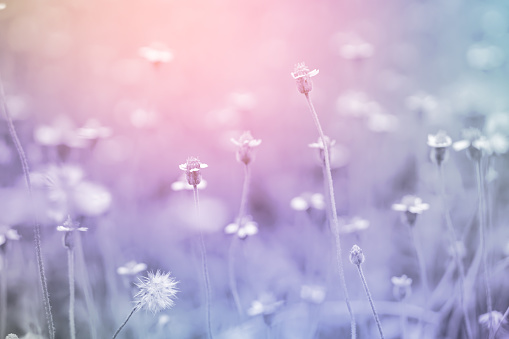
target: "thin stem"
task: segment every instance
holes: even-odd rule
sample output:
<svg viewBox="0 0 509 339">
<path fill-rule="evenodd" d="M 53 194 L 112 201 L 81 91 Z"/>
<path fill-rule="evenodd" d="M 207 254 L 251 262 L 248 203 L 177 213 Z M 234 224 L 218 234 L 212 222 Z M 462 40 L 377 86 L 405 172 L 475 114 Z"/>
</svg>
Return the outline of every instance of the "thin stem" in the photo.
<svg viewBox="0 0 509 339">
<path fill-rule="evenodd" d="M 236 282 L 235 275 L 235 267 L 234 258 L 235 260 L 234 251 L 235 245 L 238 241 L 237 235 L 234 233 L 229 249 L 229 261 L 228 259 L 229 267 L 229 281 L 230 287 L 235 304 L 240 317 L 242 318 L 244 314 L 242 308 Z"/>
<path fill-rule="evenodd" d="M 2 101 L 2 105 L 1 105 L 8 127 L 12 139 L 19 157 L 28 191 L 30 203 L 32 207 L 32 215 L 34 227 L 34 238 L 37 262 L 39 271 L 39 275 L 43 297 L 43 303 L 48 327 L 49 339 L 55 339 L 55 329 L 52 315 L 46 276 L 42 257 L 40 228 L 32 192 L 32 187 L 29 173 L 29 168 L 27 159 L 18 137 L 11 117 L 7 109 L 3 84 L 0 77 L 0 97 Z"/>
<path fill-rule="evenodd" d="M 339 231 L 339 224 L 337 216 L 334 193 L 333 183 L 331 171 L 329 152 L 325 136 L 320 124 L 318 117 L 308 93 L 304 93 L 310 110 L 324 147 L 324 158 L 326 179 L 328 183 L 328 189 L 331 211 L 329 220 L 332 224 L 332 230 L 335 237 L 336 251 L 336 255 L 340 277 L 342 287 L 351 322 L 351 338 L 356 339 L 356 326 L 355 317 L 351 306 L 345 279 L 341 246 Z"/>
<path fill-rule="evenodd" d="M 242 192 L 241 196 L 241 200 L 240 204 L 238 217 L 239 223 L 239 227 L 242 226 L 242 221 L 246 214 L 246 208 L 247 204 L 248 196 L 250 181 L 250 170 L 248 165 L 244 165 L 244 180 Z"/>
<path fill-rule="evenodd" d="M 508 316 L 509 314 L 509 306 L 503 315 L 501 319 L 499 324 L 497 326 L 494 332 L 493 337 L 495 337 L 497 333 L 501 326 L 501 325 Z"/>
<path fill-rule="evenodd" d="M 138 309 L 139 305 L 136 305 L 131 311 L 130 313 L 122 324 L 115 333 L 112 338 L 113 339 L 115 339 L 119 333 L 127 323 L 131 317 L 135 312 Z"/>
<path fill-rule="evenodd" d="M 72 247 L 67 247 L 68 267 L 69 293 L 70 291 L 69 304 L 69 317 L 70 335 L 71 339 L 76 339 L 75 320 L 75 284 L 74 261 L 74 251 Z"/>
<path fill-rule="evenodd" d="M 427 275 L 425 262 L 420 245 L 417 241 L 415 237 L 414 230 L 414 226 L 410 226 L 410 234 L 413 242 L 417 257 L 419 266 L 421 280 L 422 280 L 423 287 L 425 291 L 426 296 L 428 297 L 430 296 L 430 292 Z M 420 333 L 419 337 L 421 337 L 424 329 L 424 323 L 421 318 L 419 318 L 420 328 Z M 429 300 L 428 300 L 425 307 L 426 311 L 429 309 Z"/>
<path fill-rule="evenodd" d="M 401 339 L 408 339 L 408 331 L 407 326 L 408 318 L 405 311 L 404 313 L 404 310 L 400 316 L 401 335 Z M 403 309 L 407 305 L 402 301 L 400 302 Z"/>
<path fill-rule="evenodd" d="M 380 321 L 374 305 L 374 303 L 370 292 L 365 278 L 360 264 L 356 265 L 362 282 L 368 299 L 373 313 L 373 315 L 377 325 L 381 339 L 384 339 L 384 337 Z"/>
<path fill-rule="evenodd" d="M 440 179 L 441 193 L 443 202 L 445 218 L 448 231 L 455 261 L 459 271 L 460 275 L 460 279 L 459 283 L 460 287 L 460 306 L 463 312 L 464 316 L 468 339 L 473 337 L 472 331 L 472 327 L 465 302 L 464 297 L 464 288 L 465 274 L 464 267 L 459 254 L 458 249 L 456 245 L 457 240 L 457 236 L 453 226 L 449 208 L 446 195 L 445 180 L 444 170 L 442 165 L 438 165 Z"/>
<path fill-rule="evenodd" d="M 7 261 L 7 256 L 5 251 L 3 254 L 0 248 L 0 338 L 4 338 L 6 334 L 6 329 L 7 307 L 7 285 L 6 287 L 7 279 L 6 269 Z"/>
<path fill-rule="evenodd" d="M 479 221 L 480 225 L 479 229 L 480 239 L 480 245 L 483 267 L 484 265 L 483 274 L 487 306 L 487 311 L 489 315 L 489 323 L 493 324 L 492 308 L 491 288 L 489 282 L 488 271 L 485 234 L 486 236 L 486 207 L 484 187 L 483 174 L 482 167 L 482 163 L 481 159 L 477 161 L 476 171 L 477 177 L 477 183 L 479 199 Z M 493 333 L 491 326 L 489 330 L 490 331 L 489 338 L 492 338 Z"/>
<path fill-rule="evenodd" d="M 200 249 L 202 261 L 202 266 L 205 284 L 206 309 L 206 319 L 208 334 L 208 338 L 211 339 L 213 338 L 211 326 L 210 304 L 211 294 L 211 288 L 207 260 L 206 248 L 202 231 L 200 231 Z M 194 194 L 194 198 L 196 210 L 198 216 L 200 212 L 199 205 L 199 200 L 198 189 L 195 184 L 193 188 Z"/>
</svg>

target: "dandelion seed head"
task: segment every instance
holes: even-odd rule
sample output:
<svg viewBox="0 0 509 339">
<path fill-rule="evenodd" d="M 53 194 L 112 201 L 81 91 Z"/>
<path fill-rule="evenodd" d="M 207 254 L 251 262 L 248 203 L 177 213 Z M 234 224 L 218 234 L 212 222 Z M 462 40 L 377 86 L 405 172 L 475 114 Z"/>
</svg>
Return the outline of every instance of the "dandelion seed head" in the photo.
<svg viewBox="0 0 509 339">
<path fill-rule="evenodd" d="M 362 264 L 365 260 L 365 257 L 362 250 L 359 246 L 355 245 L 354 244 L 352 248 L 350 251 L 349 258 L 351 263 L 358 266 Z"/>
<path fill-rule="evenodd" d="M 172 277 L 171 277 L 169 272 L 163 274 L 159 269 L 156 273 L 148 272 L 148 276 L 139 278 L 139 282 L 135 285 L 139 288 L 139 292 L 134 296 L 135 302 L 137 305 L 138 309 L 144 309 L 155 314 L 160 311 L 171 308 L 174 304 L 174 300 L 178 291 L 177 284 L 179 283 Z"/>
</svg>

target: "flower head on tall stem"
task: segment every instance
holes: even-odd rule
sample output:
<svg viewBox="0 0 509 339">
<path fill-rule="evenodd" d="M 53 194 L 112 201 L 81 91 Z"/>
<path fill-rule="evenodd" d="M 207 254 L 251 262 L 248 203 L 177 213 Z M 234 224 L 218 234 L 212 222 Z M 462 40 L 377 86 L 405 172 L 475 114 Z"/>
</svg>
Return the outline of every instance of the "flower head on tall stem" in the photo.
<svg viewBox="0 0 509 339">
<path fill-rule="evenodd" d="M 241 239 L 245 239 L 249 236 L 254 235 L 258 233 L 258 224 L 252 220 L 252 216 L 244 216 L 241 221 L 237 219 L 236 222 L 228 224 L 223 231 L 227 234 L 235 234 Z"/>
<path fill-rule="evenodd" d="M 427 143 L 430 148 L 431 146 L 431 155 L 430 153 L 431 160 L 439 166 L 448 158 L 448 154 L 447 150 L 452 144 L 452 139 L 444 131 L 440 130 L 436 135 L 428 135 L 428 141 Z"/>
<path fill-rule="evenodd" d="M 185 172 L 188 184 L 194 187 L 200 184 L 202 177 L 200 170 L 208 167 L 208 165 L 200 162 L 199 158 L 193 157 L 189 157 L 186 162 L 186 163 L 179 165 L 179 168 Z"/>
<path fill-rule="evenodd" d="M 392 205 L 392 210 L 404 212 L 404 217 L 407 224 L 414 227 L 416 221 L 417 215 L 421 214 L 424 211 L 429 209 L 429 204 L 423 203 L 421 198 L 411 195 L 407 195 L 402 198 L 401 203 L 396 203 Z"/>
<path fill-rule="evenodd" d="M 405 300 L 409 296 L 410 296 L 412 291 L 411 287 L 413 280 L 405 275 L 403 275 L 400 277 L 392 276 L 391 281 L 393 285 L 393 294 L 396 300 L 401 301 Z"/>
<path fill-rule="evenodd" d="M 304 62 L 297 64 L 294 69 L 294 72 L 291 73 L 292 77 L 296 80 L 297 87 L 300 93 L 307 94 L 312 90 L 312 84 L 311 77 L 316 76 L 319 72 L 319 70 L 315 69 L 311 71 L 305 64 Z"/>
<path fill-rule="evenodd" d="M 325 150 L 324 144 L 321 137 L 319 137 L 317 142 L 307 145 L 311 148 L 314 148 L 319 150 L 319 155 L 322 162 L 325 162 L 325 158 L 324 148 Z M 329 152 L 329 162 L 330 160 L 330 151 L 332 147 L 336 144 L 336 140 L 332 140 L 329 136 L 324 136 L 325 142 L 325 144 Z"/>
<path fill-rule="evenodd" d="M 122 275 L 126 275 L 130 276 L 135 275 L 147 269 L 147 265 L 144 263 L 139 263 L 133 260 L 117 268 L 117 274 Z"/>
<path fill-rule="evenodd" d="M 170 272 L 164 273 L 158 270 L 156 273 L 152 272 L 148 272 L 148 276 L 146 277 L 139 278 L 139 283 L 135 284 L 139 288 L 139 292 L 134 297 L 138 309 L 145 309 L 155 314 L 160 311 L 170 308 L 174 305 L 174 300 L 178 291 L 177 285 L 178 283 L 174 278 L 170 276 Z"/>
<path fill-rule="evenodd" d="M 243 163 L 247 166 L 254 158 L 253 149 L 261 144 L 261 139 L 254 139 L 249 131 L 245 131 L 238 140 L 232 138 L 230 141 L 238 147 L 236 155 L 237 161 Z"/>
<path fill-rule="evenodd" d="M 10 228 L 8 228 L 4 230 L 0 227 L 0 249 L 2 249 L 8 242 L 12 240 L 16 241 L 20 239 L 21 237 L 17 231 L 17 230 Z"/>
<path fill-rule="evenodd" d="M 457 141 L 452 144 L 452 146 L 456 151 L 467 150 L 467 154 L 470 159 L 474 161 L 479 161 L 484 155 L 488 155 L 492 153 L 492 151 L 489 140 L 481 134 L 480 130 L 475 128 L 470 128 L 463 130 L 463 140 Z"/>
</svg>

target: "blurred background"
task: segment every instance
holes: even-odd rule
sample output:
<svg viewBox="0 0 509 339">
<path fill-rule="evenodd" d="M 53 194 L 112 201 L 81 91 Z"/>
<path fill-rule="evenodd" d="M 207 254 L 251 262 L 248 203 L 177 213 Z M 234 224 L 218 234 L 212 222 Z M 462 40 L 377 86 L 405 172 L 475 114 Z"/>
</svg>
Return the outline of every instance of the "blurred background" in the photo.
<svg viewBox="0 0 509 339">
<path fill-rule="evenodd" d="M 388 338 L 402 338 L 391 277 L 405 274 L 413 279 L 413 292 L 407 303 L 423 308 L 427 301 L 408 227 L 390 206 L 409 194 L 420 196 L 431 207 L 418 218 L 414 233 L 423 247 L 431 289 L 438 286 L 450 262 L 437 165 L 431 162 L 427 136 L 444 129 L 454 142 L 463 139 L 462 129 L 477 127 L 490 143 L 491 153 L 484 166 L 488 206 L 488 248 L 495 309 L 503 314 L 508 306 L 506 258 L 509 254 L 508 208 L 509 88 L 507 57 L 509 52 L 509 8 L 505 1 L 369 0 L 347 1 L 123 0 L 13 0 L 0 2 L 0 69 L 7 105 L 27 156 L 35 190 L 35 205 L 42 224 L 42 244 L 58 338 L 68 338 L 67 264 L 59 226 L 69 215 L 89 230 L 80 234 L 84 255 L 77 257 L 77 338 L 93 338 L 88 320 L 95 318 L 98 337 L 111 335 L 131 310 L 134 275 L 117 274 L 117 269 L 132 260 L 146 265 L 146 269 L 169 271 L 180 281 L 176 307 L 160 314 L 136 313 L 122 334 L 126 338 L 205 338 L 204 296 L 197 239 L 200 231 L 205 234 L 212 284 L 212 326 L 217 338 L 265 338 L 266 316 L 238 319 L 228 283 L 228 258 L 233 235 L 224 234 L 224 228 L 237 218 L 244 176 L 243 167 L 235 158 L 236 147 L 231 141 L 247 131 L 262 142 L 250 167 L 252 176 L 246 213 L 258 224 L 258 233 L 238 243 L 234 253 L 238 286 L 244 311 L 263 294 L 284 302 L 271 331 L 274 338 L 332 338 L 349 333 L 349 319 L 340 290 L 332 238 L 325 219 L 322 170 L 318 149 L 307 147 L 319 138 L 303 95 L 298 92 L 290 73 L 300 61 L 319 71 L 310 94 L 326 134 L 337 142 L 331 151 L 337 209 L 341 219 L 347 283 L 358 315 L 359 338 L 372 338 L 377 332 L 355 267 L 348 262 L 346 253 L 355 242 L 366 254 L 365 273 L 375 301 L 380 301 L 381 317 Z M 6 330 L 27 338 L 46 333 L 34 254 L 30 206 L 19 160 L 4 120 L 0 127 L 0 234 L 14 228 L 22 237 L 2 252 L 8 311 Z M 464 153 L 451 150 L 444 168 L 445 186 L 455 229 L 464 236 L 467 268 L 478 246 L 478 199 L 475 165 Z M 207 188 L 200 190 L 201 216 L 195 215 L 193 196 L 178 166 L 194 155 L 210 166 L 202 171 Z M 459 338 L 462 334 L 447 327 L 449 317 L 432 308 L 436 338 Z M 323 298 L 309 302 L 301 293 L 304 286 L 313 286 Z M 472 310 L 472 320 L 487 311 L 482 297 Z M 410 337 L 417 326 L 417 317 L 409 315 Z"/>
</svg>

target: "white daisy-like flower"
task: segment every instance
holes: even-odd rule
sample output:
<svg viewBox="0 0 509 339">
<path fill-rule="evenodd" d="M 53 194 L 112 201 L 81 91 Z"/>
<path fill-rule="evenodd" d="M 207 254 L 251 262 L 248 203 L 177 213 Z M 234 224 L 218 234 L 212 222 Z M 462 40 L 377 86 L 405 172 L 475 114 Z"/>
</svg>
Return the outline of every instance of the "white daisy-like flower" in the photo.
<svg viewBox="0 0 509 339">
<path fill-rule="evenodd" d="M 154 64 L 154 65 L 158 65 L 162 63 L 167 63 L 173 60 L 174 56 L 172 52 L 162 43 L 158 42 L 154 42 L 149 46 L 141 47 L 139 50 L 139 55 L 148 61 Z"/>
<path fill-rule="evenodd" d="M 303 285 L 301 288 L 300 292 L 300 296 L 303 300 L 316 304 L 321 304 L 325 299 L 326 295 L 326 291 L 325 287 L 318 285 Z"/>
<path fill-rule="evenodd" d="M 20 239 L 21 237 L 15 229 L 5 227 L 1 227 L 5 229 L 4 231 L 0 231 L 0 246 L 4 245 L 8 240 L 12 240 L 16 241 Z"/>
<path fill-rule="evenodd" d="M 240 224 L 238 220 L 236 222 L 228 224 L 223 231 L 227 234 L 236 234 L 241 239 L 245 239 L 246 237 L 254 235 L 258 233 L 258 224 L 252 220 L 252 216 L 245 216 Z"/>
<path fill-rule="evenodd" d="M 274 313 L 283 305 L 284 301 L 276 299 L 274 295 L 270 293 L 264 293 L 256 300 L 251 303 L 251 307 L 247 311 L 248 316 L 264 315 L 269 315 Z"/>
<path fill-rule="evenodd" d="M 199 185 L 202 179 L 200 170 L 208 167 L 208 165 L 200 162 L 199 158 L 193 157 L 189 157 L 186 163 L 179 165 L 179 168 L 185 172 L 187 181 L 189 185 L 195 186 Z"/>
<path fill-rule="evenodd" d="M 117 268 L 117 274 L 122 275 L 135 275 L 147 269 L 147 265 L 144 263 L 139 263 L 135 261 L 130 261 L 125 264 L 124 265 Z"/>
<path fill-rule="evenodd" d="M 102 125 L 98 120 L 94 119 L 89 119 L 85 125 L 77 130 L 78 136 L 84 139 L 92 140 L 96 139 L 100 139 L 110 137 L 112 133 L 110 128 Z"/>
<path fill-rule="evenodd" d="M 435 148 L 444 148 L 448 147 L 452 145 L 452 139 L 447 135 L 445 131 L 441 130 L 435 135 L 428 135 L 428 140 L 427 142 L 428 146 Z"/>
<path fill-rule="evenodd" d="M 479 160 L 482 156 L 486 154 L 488 155 L 492 153 L 492 149 L 489 140 L 484 136 L 481 133 L 478 129 L 474 128 L 469 128 L 464 130 L 462 134 L 464 139 L 453 143 L 452 147 L 457 151 L 467 150 L 467 154 L 471 159 L 475 160 Z"/>
<path fill-rule="evenodd" d="M 291 73 L 292 76 L 296 81 L 299 92 L 305 94 L 309 93 L 312 89 L 312 84 L 311 77 L 316 76 L 319 72 L 319 70 L 315 69 L 311 71 L 305 64 L 303 61 L 302 63 L 298 63 L 295 67 L 294 72 Z"/>
<path fill-rule="evenodd" d="M 253 160 L 253 149 L 261 144 L 261 139 L 254 139 L 249 131 L 245 131 L 238 140 L 231 138 L 231 142 L 238 147 L 237 154 L 236 152 L 237 161 L 241 162 L 247 165 Z"/>
<path fill-rule="evenodd" d="M 354 217 L 346 220 L 341 220 L 344 222 L 343 223 L 339 230 L 342 233 L 352 233 L 364 230 L 370 227 L 370 222 L 367 220 L 357 216 Z"/>
<path fill-rule="evenodd" d="M 166 273 L 162 273 L 158 270 L 156 273 L 148 272 L 148 276 L 139 278 L 139 282 L 135 285 L 139 288 L 139 292 L 134 297 L 137 309 L 144 309 L 155 314 L 160 311 L 171 308 L 174 304 L 174 300 L 179 291 L 177 287 L 178 282 L 174 278 L 170 276 L 170 272 Z"/>
<path fill-rule="evenodd" d="M 421 198 L 411 195 L 407 195 L 402 198 L 401 203 L 396 203 L 392 205 L 392 209 L 396 211 L 409 212 L 415 214 L 420 214 L 424 211 L 429 209 L 429 204 L 423 203 Z"/>
<path fill-rule="evenodd" d="M 407 275 L 403 275 L 400 277 L 392 276 L 391 281 L 393 285 L 393 294 L 395 298 L 399 301 L 401 301 L 408 297 L 411 293 L 411 291 L 412 279 L 406 276 Z"/>
<path fill-rule="evenodd" d="M 313 208 L 320 210 L 325 209 L 325 200 L 323 194 L 319 193 L 311 193 L 305 192 L 298 196 L 293 198 L 290 202 L 291 208 L 297 211 L 304 211 Z"/>
<path fill-rule="evenodd" d="M 75 221 L 72 220 L 70 216 L 69 215 L 62 225 L 57 226 L 57 231 L 63 232 L 80 231 L 84 232 L 88 230 L 88 228 L 86 227 L 81 227 L 79 226 L 79 222 Z"/>
</svg>

